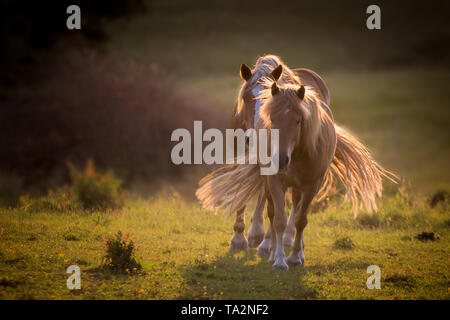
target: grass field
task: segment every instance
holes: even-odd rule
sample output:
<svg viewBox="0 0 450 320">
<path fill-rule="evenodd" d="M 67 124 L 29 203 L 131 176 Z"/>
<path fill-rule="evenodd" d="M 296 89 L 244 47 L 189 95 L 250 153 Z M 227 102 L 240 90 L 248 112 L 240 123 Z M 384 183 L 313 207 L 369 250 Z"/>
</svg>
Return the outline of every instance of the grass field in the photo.
<svg viewBox="0 0 450 320">
<path fill-rule="evenodd" d="M 287 272 L 274 272 L 265 259 L 256 255 L 256 248 L 245 252 L 229 252 L 229 244 L 233 220 L 200 209 L 197 204 L 184 202 L 177 194 L 162 194 L 151 199 L 130 201 L 123 210 L 104 212 L 29 212 L 19 209 L 0 211 L 1 238 L 0 245 L 0 298 L 5 299 L 424 299 L 449 299 L 449 230 L 450 222 L 446 206 L 438 206 L 432 209 L 421 199 L 398 195 L 385 201 L 381 211 L 373 217 L 362 214 L 356 221 L 348 212 L 350 207 L 333 201 L 325 212 L 312 214 L 305 234 L 306 258 L 305 268 L 292 268 Z M 130 233 L 137 246 L 137 255 L 141 257 L 144 268 L 140 273 L 133 275 L 114 274 L 100 267 L 104 253 L 102 237 L 114 234 L 119 230 Z M 67 290 L 65 269 L 73 263 L 81 268 L 81 290 Z M 373 263 L 381 268 L 381 290 L 368 290 L 366 268 Z M 423 242 L 414 238 L 416 234 L 429 230 L 439 232 L 440 240 Z M 355 246 L 340 245 L 338 240 L 349 237 Z"/>
<path fill-rule="evenodd" d="M 100 47 L 105 60 L 132 62 L 136 68 L 156 64 L 165 71 L 176 90 L 224 112 L 231 111 L 241 82 L 237 71 L 242 62 L 252 65 L 258 56 L 268 53 L 280 55 L 289 66 L 310 68 L 319 72 L 330 87 L 332 109 L 336 122 L 355 134 L 373 153 L 375 159 L 385 167 L 410 181 L 412 189 L 397 191 L 391 187 L 380 202 L 380 211 L 371 216 L 363 212 L 355 220 L 348 204 L 333 198 L 325 210 L 310 215 L 305 234 L 305 267 L 277 273 L 253 248 L 243 252 L 229 252 L 233 220 L 201 209 L 192 194 L 198 180 L 196 168 L 192 176 L 180 178 L 178 191 L 163 192 L 143 196 L 138 187 L 133 186 L 123 208 L 102 210 L 49 210 L 44 207 L 34 210 L 21 206 L 0 208 L 0 299 L 450 299 L 450 220 L 448 198 L 432 209 L 429 204 L 430 196 L 440 188 L 448 190 L 450 185 L 449 159 L 450 95 L 448 66 L 440 67 L 448 48 L 442 40 L 436 48 L 433 39 L 447 39 L 447 29 L 431 30 L 443 22 L 437 18 L 412 32 L 408 22 L 433 16 L 433 6 L 400 13 L 386 2 L 383 8 L 383 31 L 370 33 L 365 28 L 365 5 L 347 1 L 329 5 L 322 1 L 312 4 L 302 4 L 297 1 L 274 8 L 266 8 L 269 2 L 261 1 L 259 7 L 238 1 L 227 1 L 226 5 L 213 1 L 188 2 L 179 0 L 169 4 L 163 1 L 153 1 L 148 11 L 131 19 L 123 19 L 105 26 L 110 40 Z M 102 268 L 104 238 L 120 231 L 131 234 L 144 269 L 136 274 L 115 274 Z M 68 290 L 66 268 L 74 263 L 81 268 L 81 290 Z M 369 290 L 366 286 L 368 265 L 378 265 L 381 269 L 381 290 Z M 423 231 L 439 233 L 441 239 L 434 241 L 420 241 L 414 237 Z"/>
</svg>

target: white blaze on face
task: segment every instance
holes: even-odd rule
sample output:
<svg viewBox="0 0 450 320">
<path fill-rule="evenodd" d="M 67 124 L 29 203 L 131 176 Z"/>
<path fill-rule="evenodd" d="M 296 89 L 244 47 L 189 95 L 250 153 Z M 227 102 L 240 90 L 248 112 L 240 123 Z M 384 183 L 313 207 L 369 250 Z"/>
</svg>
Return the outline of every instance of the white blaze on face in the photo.
<svg viewBox="0 0 450 320">
<path fill-rule="evenodd" d="M 261 99 L 256 99 L 255 107 L 254 124 L 254 128 L 256 125 L 257 121 L 259 117 L 259 112 L 261 105 Z M 260 93 L 264 88 L 263 86 L 258 85 L 252 89 L 252 93 L 254 97 L 254 98 L 258 97 Z"/>
</svg>

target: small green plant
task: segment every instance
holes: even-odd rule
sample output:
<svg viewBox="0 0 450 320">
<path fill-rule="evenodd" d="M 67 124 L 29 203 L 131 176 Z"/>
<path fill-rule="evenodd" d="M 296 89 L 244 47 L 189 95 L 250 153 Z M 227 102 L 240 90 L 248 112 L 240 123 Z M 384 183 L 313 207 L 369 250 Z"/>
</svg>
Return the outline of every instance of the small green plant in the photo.
<svg viewBox="0 0 450 320">
<path fill-rule="evenodd" d="M 84 170 L 80 171 L 72 164 L 68 164 L 73 185 L 72 187 L 75 195 L 82 205 L 84 209 L 106 209 L 108 208 L 115 209 L 123 207 L 124 198 L 124 194 L 120 189 L 122 181 L 116 177 L 112 171 L 109 171 L 103 174 L 96 171 L 94 164 L 92 160 L 88 160 Z"/>
<path fill-rule="evenodd" d="M 104 213 L 100 211 L 94 211 L 96 212 L 92 212 L 92 218 L 96 226 L 108 226 L 111 221 L 110 217 Z"/>
<path fill-rule="evenodd" d="M 142 269 L 142 265 L 137 259 L 135 255 L 135 246 L 134 241 L 130 238 L 128 234 L 124 236 L 121 231 L 117 231 L 119 232 L 113 237 L 108 238 L 104 240 L 105 253 L 103 266 L 108 269 L 112 270 L 114 272 L 118 272 L 135 273 Z"/>
<path fill-rule="evenodd" d="M 433 208 L 439 204 L 444 204 L 442 205 L 448 204 L 449 200 L 449 193 L 448 191 L 443 189 L 439 189 L 433 194 L 432 195 L 429 201 L 430 207 Z"/>
<path fill-rule="evenodd" d="M 333 247 L 333 248 L 337 249 L 346 250 L 352 250 L 355 246 L 355 245 L 351 238 L 347 236 L 343 236 L 335 240 Z"/>
</svg>

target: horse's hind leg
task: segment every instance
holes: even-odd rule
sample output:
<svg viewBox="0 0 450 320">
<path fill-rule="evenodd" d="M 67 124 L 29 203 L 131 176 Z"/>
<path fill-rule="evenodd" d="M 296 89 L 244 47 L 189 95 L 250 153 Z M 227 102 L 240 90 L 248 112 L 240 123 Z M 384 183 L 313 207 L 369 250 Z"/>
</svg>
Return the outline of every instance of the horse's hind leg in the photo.
<svg viewBox="0 0 450 320">
<path fill-rule="evenodd" d="M 247 250 L 248 246 L 247 239 L 246 239 L 244 234 L 245 226 L 245 217 L 244 215 L 245 207 L 237 211 L 236 215 L 236 219 L 233 228 L 235 233 L 234 234 L 231 240 L 230 249 L 233 250 Z"/>
<path fill-rule="evenodd" d="M 267 198 L 268 205 L 267 207 L 269 222 L 269 226 L 265 236 L 266 237 L 264 241 L 260 246 L 257 253 L 260 255 L 270 254 L 268 260 L 269 264 L 273 264 L 275 260 L 274 255 L 274 251 L 270 244 L 275 243 L 274 236 L 276 235 L 271 231 L 273 227 L 274 213 L 274 207 L 272 199 L 270 195 Z M 267 242 L 269 246 L 266 248 L 262 246 Z"/>
<path fill-rule="evenodd" d="M 258 198 L 258 202 L 254 212 L 251 219 L 251 226 L 248 233 L 248 243 L 249 247 L 254 248 L 258 247 L 259 244 L 263 241 L 264 237 L 264 218 L 263 213 L 266 200 L 266 196 L 263 192 Z"/>
<path fill-rule="evenodd" d="M 257 252 L 258 255 L 263 256 L 269 254 L 270 254 L 271 246 L 271 241 L 272 233 L 271 231 L 272 229 L 270 220 L 273 219 L 274 213 L 274 211 L 273 202 L 271 197 L 268 193 L 267 198 L 267 209 L 269 220 L 269 225 L 266 233 L 265 233 L 263 242 L 259 245 Z"/>
<path fill-rule="evenodd" d="M 286 229 L 283 238 L 283 245 L 288 248 L 292 247 L 294 242 L 294 238 L 296 230 L 294 218 L 295 216 L 295 207 L 293 202 L 292 206 L 291 211 Z"/>
</svg>

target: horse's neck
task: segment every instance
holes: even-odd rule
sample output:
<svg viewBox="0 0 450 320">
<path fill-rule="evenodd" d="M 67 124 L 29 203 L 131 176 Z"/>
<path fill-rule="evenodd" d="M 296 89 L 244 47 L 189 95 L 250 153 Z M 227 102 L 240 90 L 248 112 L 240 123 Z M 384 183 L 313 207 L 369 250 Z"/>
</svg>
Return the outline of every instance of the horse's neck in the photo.
<svg viewBox="0 0 450 320">
<path fill-rule="evenodd" d="M 328 115 L 321 117 L 321 122 L 320 129 L 317 140 L 313 146 L 305 144 L 305 141 L 308 141 L 307 137 L 308 133 L 308 128 L 302 126 L 300 136 L 294 148 L 292 160 L 296 158 L 305 165 L 305 164 L 309 164 L 311 168 L 315 167 L 320 168 L 328 165 L 330 155 L 334 154 L 334 151 L 336 143 L 336 136 L 333 119 Z"/>
</svg>

